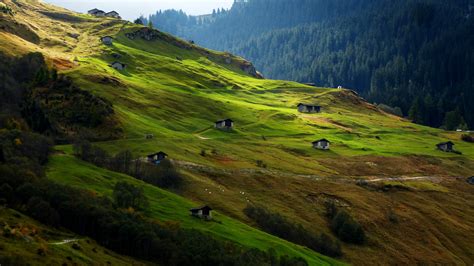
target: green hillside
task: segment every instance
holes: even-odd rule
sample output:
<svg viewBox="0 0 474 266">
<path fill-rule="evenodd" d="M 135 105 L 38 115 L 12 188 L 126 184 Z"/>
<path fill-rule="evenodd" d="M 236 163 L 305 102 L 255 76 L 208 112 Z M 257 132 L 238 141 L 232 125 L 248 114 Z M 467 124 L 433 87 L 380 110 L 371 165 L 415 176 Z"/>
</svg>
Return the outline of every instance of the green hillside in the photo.
<svg viewBox="0 0 474 266">
<path fill-rule="evenodd" d="M 108 263 L 115 265 L 146 265 L 146 263 L 135 260 L 131 258 L 120 255 L 102 247 L 89 238 L 82 237 L 69 232 L 60 230 L 46 226 L 18 212 L 8 208 L 0 207 L 0 241 L 0 261 L 8 265 L 57 265 L 65 263 L 87 264 Z"/>
<path fill-rule="evenodd" d="M 144 187 L 151 204 L 145 215 L 156 220 L 178 222 L 182 227 L 196 229 L 233 242 L 248 248 L 275 249 L 279 255 L 300 256 L 312 265 L 340 263 L 315 252 L 260 231 L 257 224 L 241 211 L 249 204 L 260 204 L 303 226 L 310 232 L 332 234 L 325 213 L 326 200 L 335 200 L 341 208 L 352 214 L 365 230 L 368 238 L 366 245 L 342 244 L 344 256 L 340 260 L 355 264 L 436 263 L 467 263 L 473 261 L 472 244 L 473 207 L 460 210 L 461 206 L 472 206 L 472 187 L 467 186 L 464 177 L 471 175 L 474 168 L 474 144 L 460 140 L 463 133 L 446 131 L 418 125 L 387 113 L 368 103 L 351 90 L 313 87 L 289 81 L 258 79 L 246 60 L 229 54 L 204 49 L 161 32 L 120 20 L 82 15 L 34 1 L 2 1 L 13 9 L 13 14 L 1 14 L 0 51 L 14 57 L 37 51 L 43 53 L 49 65 L 70 78 L 77 87 L 111 103 L 117 125 L 123 131 L 119 138 L 93 143 L 113 154 L 129 149 L 135 157 L 143 157 L 153 152 L 164 151 L 185 179 L 185 185 L 170 192 L 135 180 L 131 177 L 99 168 L 73 157 L 71 146 L 58 146 L 48 165 L 47 178 L 53 181 L 96 192 L 100 195 L 110 195 L 115 183 L 124 180 Z M 216 211 L 215 221 L 208 223 L 189 217 L 188 209 L 202 203 L 211 205 Z M 321 105 L 323 112 L 316 114 L 302 114 L 295 108 L 299 102 Z M 226 118 L 234 119 L 235 128 L 228 132 L 215 129 L 214 122 Z M 331 141 L 330 152 L 313 149 L 310 142 L 323 138 Z M 435 144 L 452 140 L 458 153 L 447 153 L 437 150 Z M 127 66 L 124 70 L 115 70 L 108 65 L 117 60 Z M 101 44 L 100 37 L 108 35 L 114 38 L 112 46 Z M 390 223 L 387 212 L 397 216 L 399 223 Z M 129 38 L 130 34 L 142 34 L 152 38 Z M 96 130 L 104 132 L 115 129 L 103 125 Z M 375 180 L 371 185 L 360 185 L 359 179 L 366 181 Z M 146 134 L 154 134 L 152 139 L 145 139 Z M 71 129 L 71 139 L 78 136 Z M 415 236 L 407 238 L 405 231 Z M 407 181 L 402 178 L 421 178 Z M 422 241 L 432 244 L 427 248 Z M 394 181 L 386 178 L 400 178 Z"/>
<path fill-rule="evenodd" d="M 102 169 L 81 161 L 68 154 L 61 154 L 52 156 L 47 175 L 51 180 L 77 187 L 95 191 L 103 195 L 111 196 L 115 183 L 122 181 L 126 181 L 144 187 L 146 196 L 150 202 L 150 208 L 146 211 L 146 215 L 154 219 L 157 219 L 163 222 L 178 222 L 182 227 L 202 230 L 218 237 L 238 243 L 242 246 L 266 250 L 273 249 L 280 255 L 289 255 L 303 258 L 311 265 L 335 265 L 340 263 L 330 258 L 318 254 L 306 248 L 301 247 L 260 231 L 219 213 L 213 213 L 213 222 L 208 222 L 192 217 L 188 210 L 198 205 L 174 194 L 144 183 L 129 176 Z"/>
</svg>

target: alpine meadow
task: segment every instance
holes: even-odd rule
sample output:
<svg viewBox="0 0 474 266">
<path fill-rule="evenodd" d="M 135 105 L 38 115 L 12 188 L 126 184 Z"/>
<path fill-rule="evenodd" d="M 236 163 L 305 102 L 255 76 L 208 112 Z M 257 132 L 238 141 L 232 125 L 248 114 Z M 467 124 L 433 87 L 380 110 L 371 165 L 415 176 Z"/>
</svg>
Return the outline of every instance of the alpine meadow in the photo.
<svg viewBox="0 0 474 266">
<path fill-rule="evenodd" d="M 473 127 L 473 1 L 461 0 L 442 2 L 429 0 L 388 1 L 384 0 L 239 0 L 229 9 L 218 9 L 208 15 L 190 16 L 175 10 L 140 10 L 154 13 L 129 22 L 120 17 L 120 10 L 99 10 L 91 1 L 83 14 L 37 0 L 0 0 L 0 265 L 402 265 L 472 265 L 474 261 L 474 134 L 469 129 Z"/>
</svg>

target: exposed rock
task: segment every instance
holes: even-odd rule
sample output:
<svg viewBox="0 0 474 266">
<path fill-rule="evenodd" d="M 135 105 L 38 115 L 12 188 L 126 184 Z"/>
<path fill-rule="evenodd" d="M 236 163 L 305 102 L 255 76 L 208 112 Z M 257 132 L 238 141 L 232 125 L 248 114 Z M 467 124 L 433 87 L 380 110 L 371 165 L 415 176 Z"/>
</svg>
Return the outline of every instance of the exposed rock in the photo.
<svg viewBox="0 0 474 266">
<path fill-rule="evenodd" d="M 147 27 L 144 27 L 134 32 L 128 33 L 127 33 L 124 35 L 130 39 L 134 40 L 138 38 L 145 39 L 143 40 L 151 41 L 159 39 L 161 34 L 160 33 L 158 30 L 151 29 Z"/>
<path fill-rule="evenodd" d="M 159 39 L 167 42 L 180 48 L 190 50 L 194 47 L 192 45 L 184 41 L 179 40 L 173 37 L 163 33 L 155 29 L 151 29 L 147 27 L 143 27 L 133 32 L 127 33 L 126 32 L 125 36 L 132 40 L 139 39 L 139 38 L 148 41 L 154 41 Z"/>
<path fill-rule="evenodd" d="M 67 33 L 68 36 L 75 39 L 79 39 L 77 38 L 81 35 L 80 34 L 76 33 Z"/>
<path fill-rule="evenodd" d="M 245 63 L 241 65 L 241 69 L 246 73 L 252 76 L 256 76 L 257 74 L 257 72 L 255 68 L 252 63 L 248 62 L 245 62 Z"/>
</svg>

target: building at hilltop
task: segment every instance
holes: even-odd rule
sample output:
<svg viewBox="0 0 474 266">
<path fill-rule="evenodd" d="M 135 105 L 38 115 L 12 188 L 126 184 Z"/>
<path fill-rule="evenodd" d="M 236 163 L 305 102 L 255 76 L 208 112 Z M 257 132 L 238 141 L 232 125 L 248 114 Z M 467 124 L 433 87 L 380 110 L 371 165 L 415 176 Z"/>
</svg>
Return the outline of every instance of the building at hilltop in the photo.
<svg viewBox="0 0 474 266">
<path fill-rule="evenodd" d="M 304 113 L 320 113 L 321 111 L 321 106 L 307 104 L 299 103 L 297 106 L 299 112 Z"/>
<path fill-rule="evenodd" d="M 455 144 L 453 142 L 449 141 L 447 142 L 438 143 L 437 146 L 436 144 L 437 149 L 445 152 L 452 152 L 454 151 L 453 147 Z"/>
<path fill-rule="evenodd" d="M 317 140 L 313 142 L 312 141 L 313 148 L 323 150 L 329 150 L 330 146 L 330 141 L 329 141 L 326 139 L 319 139 L 321 140 Z"/>
<path fill-rule="evenodd" d="M 212 208 L 206 205 L 204 206 L 190 209 L 191 215 L 199 218 L 207 220 L 211 220 L 212 218 L 212 213 L 211 215 Z"/>
<path fill-rule="evenodd" d="M 105 15 L 106 17 L 110 17 L 114 18 L 121 19 L 121 18 L 118 12 L 114 11 L 112 11 L 105 13 Z"/>
<path fill-rule="evenodd" d="M 220 120 L 215 122 L 215 128 L 220 129 L 227 130 L 231 130 L 234 126 L 234 121 L 231 119 L 227 119 L 223 120 Z"/>
<path fill-rule="evenodd" d="M 102 10 L 100 10 L 96 8 L 93 9 L 88 11 L 88 14 L 95 16 L 101 17 L 105 16 L 106 13 Z"/>
</svg>

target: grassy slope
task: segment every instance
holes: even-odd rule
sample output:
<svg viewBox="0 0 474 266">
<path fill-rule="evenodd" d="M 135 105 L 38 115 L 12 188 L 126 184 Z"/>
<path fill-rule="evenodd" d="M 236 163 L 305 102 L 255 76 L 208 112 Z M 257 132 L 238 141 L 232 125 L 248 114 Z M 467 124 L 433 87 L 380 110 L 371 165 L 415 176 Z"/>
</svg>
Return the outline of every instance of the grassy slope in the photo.
<svg viewBox="0 0 474 266">
<path fill-rule="evenodd" d="M 11 34 L 0 33 L 6 42 L 0 48 L 15 54 L 36 50 L 44 52 L 55 65 L 74 78 L 81 87 L 111 100 L 126 133 L 126 139 L 101 143 L 102 146 L 113 152 L 128 148 L 140 156 L 163 149 L 172 159 L 228 170 L 216 173 L 209 170 L 186 169 L 188 187 L 179 193 L 197 201 L 210 203 L 224 213 L 250 223 L 241 211 L 248 201 L 238 192 L 245 191 L 250 201 L 263 203 L 273 210 L 281 212 L 317 232 L 328 231 L 320 195 L 340 198 L 349 203 L 348 209 L 361 221 L 368 232 L 370 245 L 363 247 L 343 245 L 349 261 L 360 264 L 370 262 L 374 263 L 417 262 L 421 261 L 470 262 L 474 256 L 469 250 L 472 234 L 466 230 L 473 221 L 469 211 L 462 213 L 442 210 L 459 209 L 470 196 L 472 188 L 463 187 L 464 181 L 458 180 L 436 184 L 424 181 L 407 183 L 413 190 L 406 192 L 375 193 L 356 186 L 338 181 L 338 177 L 405 176 L 425 175 L 448 176 L 469 175 L 474 167 L 474 150 L 472 144 L 459 141 L 460 133 L 447 132 L 418 125 L 383 113 L 346 91 L 333 89 L 308 87 L 294 82 L 253 79 L 222 62 L 223 53 L 211 52 L 207 56 L 199 49 L 183 50 L 163 40 L 151 42 L 140 40 L 131 41 L 123 34 L 138 27 L 114 20 L 91 18 L 32 2 L 35 8 L 52 10 L 75 18 L 58 21 L 38 14 L 28 9 L 18 10 L 17 19 L 41 29 L 38 33 L 42 40 L 37 46 Z M 298 114 L 294 106 L 299 102 L 314 102 L 323 106 L 323 113 L 315 115 Z M 215 120 L 229 117 L 236 121 L 235 132 L 224 133 L 211 128 Z M 434 144 L 451 139 L 463 155 L 444 153 L 435 150 Z M 332 140 L 331 152 L 312 150 L 309 142 L 322 137 Z M 109 56 L 113 51 L 123 55 L 122 61 L 128 65 L 125 71 L 115 71 L 107 66 L 113 59 Z M 390 208 L 407 219 L 398 226 L 387 224 L 386 215 Z M 104 35 L 113 35 L 117 39 L 111 47 L 102 46 L 97 38 Z M 272 172 L 256 172 L 255 160 L 263 160 Z M 333 178 L 318 182 L 295 173 Z M 199 155 L 201 150 L 214 150 L 218 153 L 204 157 Z M 70 31 L 80 33 L 78 40 L 66 36 Z M 115 80 L 113 84 L 98 82 L 104 77 Z M 155 133 L 155 139 L 145 140 L 144 133 Z M 409 238 L 399 232 L 409 231 L 415 236 Z M 429 239 L 430 249 L 425 248 L 422 239 Z M 431 213 L 441 214 L 440 225 Z M 64 167 L 74 168 L 76 162 L 69 161 Z M 76 56 L 79 62 L 71 61 Z"/>
<path fill-rule="evenodd" d="M 318 254 L 308 249 L 285 241 L 273 236 L 269 235 L 228 217 L 217 212 L 213 213 L 214 219 L 211 223 L 192 217 L 189 212 L 189 209 L 198 205 L 177 195 L 147 184 L 128 176 L 99 168 L 79 160 L 72 156 L 67 154 L 60 154 L 52 157 L 47 174 L 48 178 L 58 182 L 78 187 L 95 191 L 100 195 L 111 196 L 113 188 L 116 182 L 125 181 L 144 187 L 145 194 L 150 202 L 150 207 L 147 211 L 146 215 L 155 219 L 172 222 L 178 221 L 183 228 L 192 228 L 208 232 L 215 236 L 238 243 L 243 246 L 265 250 L 272 248 L 279 254 L 287 254 L 291 256 L 297 256 L 305 259 L 312 265 L 323 265 L 338 264 L 337 261 Z"/>
<path fill-rule="evenodd" d="M 111 263 L 113 265 L 145 265 L 145 264 L 127 257 L 119 255 L 98 245 L 94 240 L 75 235 L 69 232 L 64 232 L 57 229 L 51 228 L 39 223 L 34 220 L 15 211 L 4 207 L 0 207 L 0 231 L 7 227 L 16 229 L 15 235 L 7 237 L 0 233 L 0 257 L 11 259 L 11 264 L 21 265 L 25 263 L 29 265 L 60 265 L 64 263 L 75 263 L 80 265 L 103 264 Z M 56 244 L 66 239 L 78 239 L 78 241 L 60 245 Z M 37 251 L 41 248 L 45 251 L 46 255 L 38 255 Z M 73 243 L 79 245 L 80 249 L 72 249 Z"/>
</svg>

